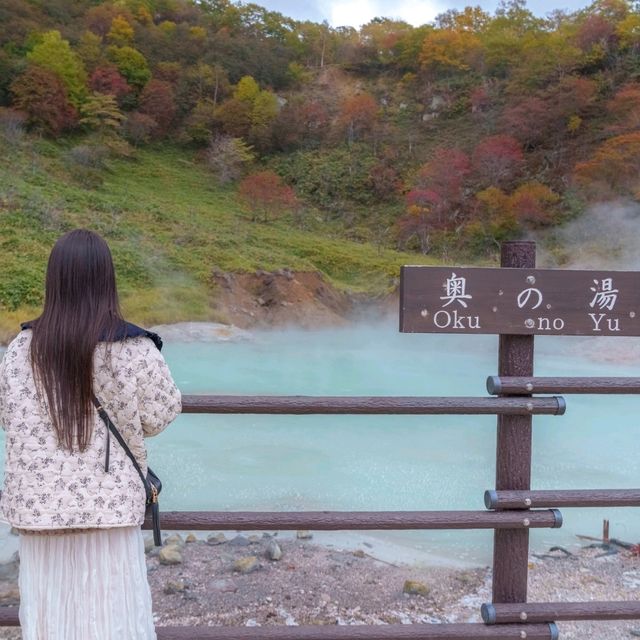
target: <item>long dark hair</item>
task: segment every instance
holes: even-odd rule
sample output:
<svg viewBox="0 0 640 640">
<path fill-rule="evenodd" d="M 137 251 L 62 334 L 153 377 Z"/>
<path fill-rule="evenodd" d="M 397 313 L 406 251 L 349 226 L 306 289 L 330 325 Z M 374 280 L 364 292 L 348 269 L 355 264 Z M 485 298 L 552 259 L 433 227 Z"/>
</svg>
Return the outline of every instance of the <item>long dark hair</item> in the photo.
<svg viewBox="0 0 640 640">
<path fill-rule="evenodd" d="M 32 323 L 31 361 L 37 385 L 46 394 L 51 420 L 61 445 L 69 451 L 84 451 L 90 442 L 92 430 L 93 358 L 94 349 L 100 340 L 111 340 L 123 321 L 119 305 L 113 262 L 108 245 L 97 233 L 84 229 L 78 229 L 69 232 L 59 238 L 51 252 L 47 266 L 44 310 L 40 317 Z"/>
</svg>

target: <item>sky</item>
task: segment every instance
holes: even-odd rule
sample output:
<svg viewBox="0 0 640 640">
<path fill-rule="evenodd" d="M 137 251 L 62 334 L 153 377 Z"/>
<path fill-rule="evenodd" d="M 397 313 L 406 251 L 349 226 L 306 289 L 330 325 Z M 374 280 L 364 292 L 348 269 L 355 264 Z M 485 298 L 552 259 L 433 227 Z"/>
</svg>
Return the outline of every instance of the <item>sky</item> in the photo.
<svg viewBox="0 0 640 640">
<path fill-rule="evenodd" d="M 326 20 L 333 26 L 351 26 L 358 27 L 376 17 L 399 18 L 415 26 L 430 22 L 440 13 L 452 8 L 461 9 L 468 5 L 475 6 L 479 4 L 484 10 L 493 13 L 498 4 L 498 0 L 317 0 L 304 1 L 296 0 L 252 0 L 257 4 L 281 13 L 286 16 L 301 20 L 307 19 L 318 22 Z M 573 11 L 591 4 L 590 0 L 528 0 L 527 5 L 534 14 L 543 17 L 554 9 L 565 9 Z"/>
</svg>

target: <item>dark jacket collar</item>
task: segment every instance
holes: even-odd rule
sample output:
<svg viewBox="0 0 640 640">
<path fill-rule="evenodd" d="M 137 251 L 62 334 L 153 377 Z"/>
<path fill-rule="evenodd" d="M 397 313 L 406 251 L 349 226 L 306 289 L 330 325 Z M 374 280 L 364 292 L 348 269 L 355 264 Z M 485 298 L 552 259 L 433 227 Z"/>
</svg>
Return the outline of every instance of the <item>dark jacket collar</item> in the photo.
<svg viewBox="0 0 640 640">
<path fill-rule="evenodd" d="M 151 339 L 159 350 L 162 350 L 163 342 L 159 335 L 155 333 L 128 322 L 123 322 L 118 328 L 112 340 L 110 341 L 121 341 L 127 338 L 143 336 Z M 21 323 L 21 329 L 24 330 L 32 328 L 33 321 L 29 321 Z M 101 336 L 100 341 L 107 341 L 106 336 Z"/>
</svg>

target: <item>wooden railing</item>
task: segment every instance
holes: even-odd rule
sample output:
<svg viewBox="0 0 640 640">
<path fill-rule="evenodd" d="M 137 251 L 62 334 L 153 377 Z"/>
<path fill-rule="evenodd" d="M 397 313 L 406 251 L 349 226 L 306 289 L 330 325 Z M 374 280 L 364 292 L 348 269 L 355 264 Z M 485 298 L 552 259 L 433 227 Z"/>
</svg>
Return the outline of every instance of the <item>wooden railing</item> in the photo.
<svg viewBox="0 0 640 640">
<path fill-rule="evenodd" d="M 640 393 L 640 378 L 533 378 L 533 335 L 501 335 L 499 351 L 499 375 L 488 378 L 488 392 L 500 397 L 471 397 L 445 398 L 415 397 L 183 396 L 184 413 L 247 414 L 497 414 L 496 487 L 485 494 L 486 511 L 286 512 L 161 512 L 163 530 L 282 530 L 305 529 L 327 530 L 440 529 L 494 529 L 493 601 L 482 606 L 483 623 L 363 626 L 233 627 L 158 627 L 160 640 L 283 640 L 292 639 L 317 640 L 461 640 L 471 638 L 490 640 L 557 640 L 556 620 L 608 620 L 640 618 L 640 602 L 527 603 L 529 532 L 530 528 L 558 528 L 563 520 L 558 508 L 640 506 L 640 489 L 619 490 L 537 491 L 530 487 L 532 419 L 533 415 L 562 415 L 566 409 L 563 397 L 531 397 L 535 393 Z M 502 267 L 533 267 L 536 254 L 523 242 L 503 251 Z M 18 625 L 17 608 L 0 607 L 0 625 Z M 149 520 L 143 528 L 152 528 Z"/>
</svg>

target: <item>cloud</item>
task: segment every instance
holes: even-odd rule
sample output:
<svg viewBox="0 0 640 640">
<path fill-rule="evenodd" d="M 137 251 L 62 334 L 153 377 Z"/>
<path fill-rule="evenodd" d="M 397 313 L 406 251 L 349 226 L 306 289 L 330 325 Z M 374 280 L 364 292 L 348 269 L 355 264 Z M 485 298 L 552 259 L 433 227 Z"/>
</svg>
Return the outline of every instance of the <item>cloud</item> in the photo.
<svg viewBox="0 0 640 640">
<path fill-rule="evenodd" d="M 403 20 L 415 26 L 421 25 L 431 21 L 440 13 L 446 9 L 434 0 L 398 0 L 394 3 L 381 0 L 323 0 L 320 4 L 323 13 L 328 16 L 329 23 L 335 26 L 350 26 L 359 27 L 376 17 L 385 17 Z"/>
</svg>

